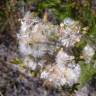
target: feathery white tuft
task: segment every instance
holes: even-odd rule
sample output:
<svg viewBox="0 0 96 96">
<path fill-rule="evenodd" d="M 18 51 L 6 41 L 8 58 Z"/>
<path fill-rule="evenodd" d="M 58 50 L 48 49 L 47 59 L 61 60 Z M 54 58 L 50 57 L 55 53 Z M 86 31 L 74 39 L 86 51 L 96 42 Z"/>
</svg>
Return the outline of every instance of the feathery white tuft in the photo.
<svg viewBox="0 0 96 96">
<path fill-rule="evenodd" d="M 71 47 L 75 45 L 75 43 L 80 41 L 81 35 L 80 30 L 80 26 L 79 22 L 77 22 L 73 20 L 70 18 L 65 18 L 64 21 L 64 28 L 63 29 L 61 28 L 62 29 L 60 33 L 62 34 L 60 38 L 60 41 L 63 46 L 67 47 Z"/>
<path fill-rule="evenodd" d="M 74 59 L 74 56 L 71 56 L 69 55 L 61 49 L 58 53 L 56 57 L 56 64 L 51 67 L 50 67 L 41 73 L 41 78 L 42 78 L 49 81 L 50 82 L 52 82 L 53 86 L 56 87 L 60 87 L 66 85 L 72 86 L 74 83 L 78 82 L 78 81 L 80 74 L 80 67 L 78 63 L 77 65 L 73 59 Z"/>
<path fill-rule="evenodd" d="M 95 51 L 91 45 L 89 44 L 87 44 L 84 48 L 82 52 L 83 58 L 85 59 L 86 63 L 90 63 L 91 60 L 95 53 Z"/>
</svg>

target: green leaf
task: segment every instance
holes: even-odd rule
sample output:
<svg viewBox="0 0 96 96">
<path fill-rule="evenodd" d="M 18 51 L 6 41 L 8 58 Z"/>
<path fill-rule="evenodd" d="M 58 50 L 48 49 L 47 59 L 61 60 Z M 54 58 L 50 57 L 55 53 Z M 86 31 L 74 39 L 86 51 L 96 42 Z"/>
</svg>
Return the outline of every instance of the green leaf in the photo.
<svg viewBox="0 0 96 96">
<path fill-rule="evenodd" d="M 13 64 L 22 64 L 22 60 L 19 59 L 19 58 L 15 58 L 11 60 L 10 63 Z"/>
</svg>

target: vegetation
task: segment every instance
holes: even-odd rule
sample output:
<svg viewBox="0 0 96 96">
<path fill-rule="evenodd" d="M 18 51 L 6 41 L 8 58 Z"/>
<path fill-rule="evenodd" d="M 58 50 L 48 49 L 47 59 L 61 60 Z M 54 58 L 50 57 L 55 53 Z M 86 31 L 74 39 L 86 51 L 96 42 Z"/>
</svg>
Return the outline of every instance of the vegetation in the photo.
<svg viewBox="0 0 96 96">
<path fill-rule="evenodd" d="M 78 49 L 73 51 L 76 53 L 77 62 L 82 62 L 80 63 L 81 67 L 81 70 L 80 85 L 81 86 L 87 81 L 91 78 L 92 75 L 96 73 L 96 68 L 93 67 L 92 64 L 84 64 L 84 61 L 81 60 L 79 54 L 84 46 L 85 46 L 85 43 L 89 43 L 94 44 L 95 48 L 94 49 L 96 50 L 96 16 L 96 9 L 93 8 L 94 5 L 92 5 L 92 0 L 84 0 L 84 2 L 81 1 L 83 0 L 1 0 L 0 3 L 0 32 L 3 33 L 6 31 L 7 32 L 13 35 L 16 34 L 17 31 L 20 24 L 19 23 L 18 19 L 21 18 L 22 14 L 21 10 L 26 11 L 26 10 L 30 10 L 40 16 L 43 17 L 45 11 L 50 9 L 53 13 L 54 19 L 55 17 L 58 22 L 58 23 L 62 21 L 66 17 L 70 17 L 81 22 L 82 28 L 84 27 L 83 32 L 86 30 L 87 30 L 87 33 L 85 35 L 83 40 L 75 47 Z M 22 62 L 18 60 L 20 59 L 16 59 L 10 63 L 14 63 L 14 61 L 17 65 L 20 62 Z M 93 59 L 94 63 L 96 58 L 96 51 Z M 21 9 L 20 11 L 19 9 L 19 4 Z"/>
</svg>

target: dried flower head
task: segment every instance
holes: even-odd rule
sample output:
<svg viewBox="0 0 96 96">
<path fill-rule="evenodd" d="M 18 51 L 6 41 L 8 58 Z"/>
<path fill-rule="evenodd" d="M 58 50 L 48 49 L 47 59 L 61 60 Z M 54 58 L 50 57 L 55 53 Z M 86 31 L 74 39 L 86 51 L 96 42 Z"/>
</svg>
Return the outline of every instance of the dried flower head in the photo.
<svg viewBox="0 0 96 96">
<path fill-rule="evenodd" d="M 56 64 L 60 66 L 60 65 L 65 66 L 68 61 L 68 63 L 71 62 L 74 58 L 74 56 L 72 56 L 63 51 L 63 49 L 62 47 L 58 53 L 57 52 L 56 60 Z"/>
<path fill-rule="evenodd" d="M 67 85 L 71 86 L 78 81 L 80 74 L 80 66 L 77 64 L 70 64 L 70 66 L 61 67 L 63 66 L 59 67 L 57 66 L 59 65 L 55 65 L 50 68 L 51 69 L 46 70 L 41 73 L 41 78 L 46 80 L 50 82 L 51 84 L 52 82 L 52 86 L 56 87 L 54 88 L 59 88 L 65 85 Z"/>
<path fill-rule="evenodd" d="M 79 23 L 78 23 L 73 20 L 69 18 L 66 18 L 64 21 L 60 26 L 51 24 L 52 23 L 46 22 L 46 23 L 38 17 L 33 17 L 30 12 L 27 12 L 23 19 L 22 19 L 20 32 L 17 35 L 17 36 L 19 43 L 19 51 L 22 55 L 23 61 L 24 63 L 29 69 L 36 70 L 36 69 L 38 65 L 42 67 L 40 68 L 45 68 L 45 69 L 42 73 L 40 69 L 41 74 L 40 76 L 41 78 L 46 80 L 49 82 L 51 82 L 52 86 L 57 87 L 61 87 L 67 84 L 67 85 L 71 86 L 78 81 L 78 79 L 80 75 L 80 66 L 74 62 L 74 56 L 71 55 L 64 51 L 62 47 L 57 53 L 55 49 L 58 47 L 60 48 L 62 44 L 65 47 L 70 47 L 74 46 L 77 41 L 78 43 L 81 37 L 80 31 L 80 27 Z M 49 60 L 50 58 L 54 59 L 53 61 Z M 59 32 L 61 32 L 61 35 L 58 35 Z M 51 67 L 47 67 L 50 65 L 52 64 L 52 66 Z M 47 66 L 46 66 L 46 64 L 49 65 Z M 60 42 L 60 43 L 58 42 L 59 40 Z M 61 28 L 60 30 L 58 29 Z M 57 56 L 54 56 L 55 55 Z M 46 58 L 47 57 L 49 58 Z"/>
<path fill-rule="evenodd" d="M 67 26 L 73 25 L 75 21 L 69 17 L 65 18 L 63 22 L 64 22 L 64 25 L 69 25 Z"/>
<path fill-rule="evenodd" d="M 37 64 L 30 59 L 30 54 L 33 60 L 33 58 L 36 59 L 38 62 L 38 58 L 40 58 L 44 57 L 47 53 L 52 55 L 54 53 L 55 49 L 55 47 L 50 40 L 50 37 L 57 33 L 58 33 L 58 27 L 50 23 L 44 23 L 43 20 L 40 19 L 40 18 L 32 16 L 33 15 L 29 12 L 27 12 L 21 22 L 21 27 L 20 31 L 17 35 L 17 36 L 19 43 L 19 51 L 23 58 L 24 59 L 26 60 L 23 60 L 26 65 L 31 66 L 31 63 L 33 66 L 33 62 L 35 66 L 36 64 L 37 66 Z M 26 59 L 27 57 L 27 61 Z M 35 69 L 34 67 L 33 69 Z"/>
<path fill-rule="evenodd" d="M 80 41 L 81 35 L 80 30 L 80 26 L 79 22 L 75 21 L 70 18 L 65 18 L 64 21 L 64 27 L 65 25 L 64 29 L 63 29 L 61 34 L 63 35 L 60 37 L 61 44 L 66 47 L 70 47 L 75 45 L 75 43 Z"/>
<path fill-rule="evenodd" d="M 85 59 L 86 63 L 90 63 L 90 61 L 91 61 L 94 54 L 95 54 L 95 50 L 93 48 L 90 44 L 87 44 L 84 48 L 82 52 L 83 58 Z"/>
<path fill-rule="evenodd" d="M 65 85 L 67 85 L 71 86 L 78 81 L 80 74 L 80 67 L 77 63 L 76 65 L 74 59 L 73 61 L 74 57 L 75 56 L 71 56 L 69 55 L 65 52 L 64 52 L 62 48 L 61 49 L 58 53 L 56 57 L 56 64 L 55 64 L 51 67 L 47 67 L 47 69 L 41 73 L 41 78 L 42 78 L 52 83 L 54 87 L 61 87 Z"/>
</svg>

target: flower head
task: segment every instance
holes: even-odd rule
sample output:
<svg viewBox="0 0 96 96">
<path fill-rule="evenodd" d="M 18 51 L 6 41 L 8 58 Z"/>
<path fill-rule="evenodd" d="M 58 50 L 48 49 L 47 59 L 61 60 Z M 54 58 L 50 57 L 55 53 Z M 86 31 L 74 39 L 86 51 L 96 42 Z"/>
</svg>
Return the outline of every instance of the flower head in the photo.
<svg viewBox="0 0 96 96">
<path fill-rule="evenodd" d="M 52 83 L 53 86 L 57 88 L 57 87 L 61 87 L 65 85 L 67 85 L 71 86 L 78 81 L 80 74 L 80 68 L 79 64 L 75 64 L 75 60 L 74 62 L 73 58 L 74 60 L 74 56 L 71 56 L 69 55 L 65 52 L 64 52 L 62 48 L 61 49 L 57 54 L 55 61 L 56 61 L 56 65 L 55 63 L 53 66 L 45 68 L 47 69 L 45 70 L 41 73 L 41 78 L 47 80 Z"/>
<path fill-rule="evenodd" d="M 52 82 L 52 86 L 56 87 L 56 88 L 60 87 L 59 88 L 65 85 L 67 85 L 71 86 L 78 81 L 80 74 L 80 66 L 75 64 L 70 64 L 71 67 L 61 67 L 63 66 L 59 67 L 57 66 L 59 65 L 55 65 L 51 67 L 51 68 L 47 70 L 42 72 L 41 74 L 41 78 L 50 81 L 48 82 Z M 70 68 L 74 66 L 75 66 L 74 68 Z"/>
<path fill-rule="evenodd" d="M 87 44 L 84 48 L 82 52 L 83 58 L 85 59 L 86 63 L 90 63 L 90 62 L 92 58 L 95 53 L 95 51 L 91 45 L 89 44 Z"/>
<path fill-rule="evenodd" d="M 75 21 L 70 18 L 65 18 L 64 21 L 64 26 L 65 26 L 63 30 L 62 28 L 62 34 L 61 32 L 62 36 L 60 37 L 60 41 L 62 45 L 66 47 L 70 47 L 74 46 L 76 42 L 79 42 L 81 37 L 80 28 L 80 24 L 79 23 Z"/>
<path fill-rule="evenodd" d="M 25 58 L 24 59 L 24 63 L 29 69 L 34 70 L 36 69 L 37 63 L 33 60 L 32 59 L 32 58 L 27 57 Z"/>
<path fill-rule="evenodd" d="M 62 48 L 61 48 L 59 52 L 57 53 L 56 60 L 56 64 L 59 65 L 65 66 L 68 61 L 68 63 L 71 62 L 74 58 L 74 56 L 71 56 L 65 52 L 64 52 Z"/>
<path fill-rule="evenodd" d="M 78 79 L 80 75 L 80 66 L 74 62 L 74 56 L 69 54 L 62 49 L 64 48 L 62 48 L 57 52 L 55 52 L 62 46 L 59 46 L 59 43 L 64 46 L 65 47 L 69 47 L 69 48 L 75 45 L 76 42 L 80 40 L 81 36 L 80 31 L 80 27 L 79 23 L 76 22 L 70 18 L 65 18 L 63 23 L 59 26 L 58 25 L 54 25 L 48 22 L 45 23 L 44 21 L 37 17 L 33 17 L 30 12 L 27 12 L 23 19 L 22 19 L 20 32 L 17 35 L 17 36 L 19 43 L 19 52 L 22 54 L 23 62 L 26 66 L 27 67 L 32 70 L 36 70 L 37 66 L 40 66 L 41 69 L 45 68 L 41 73 L 40 78 L 41 78 L 48 81 L 52 83 L 52 86 L 57 87 L 61 87 L 67 84 L 67 85 L 71 86 L 78 81 Z M 54 59 L 55 60 L 49 61 L 49 60 L 53 55 Z M 59 31 L 63 34 L 61 35 L 59 35 Z M 55 56 L 54 57 L 54 52 L 57 55 Z M 59 30 L 60 27 L 61 27 L 62 30 Z M 58 43 L 58 40 L 59 41 L 61 42 Z M 48 57 L 48 58 L 45 57 L 49 56 Z M 50 66 L 52 67 L 47 67 Z M 57 48 L 58 46 L 59 48 Z M 47 66 L 46 64 L 47 62 Z"/>
<path fill-rule="evenodd" d="M 68 26 L 69 25 L 73 25 L 74 21 L 74 19 L 73 21 L 70 17 L 66 17 L 68 18 L 65 18 L 63 22 L 65 23 L 63 24 Z"/>
</svg>

